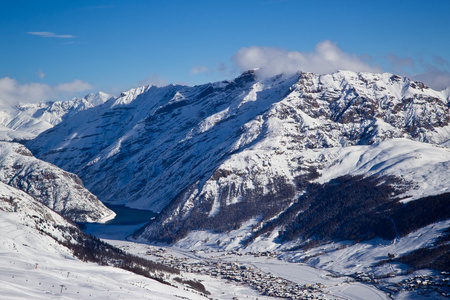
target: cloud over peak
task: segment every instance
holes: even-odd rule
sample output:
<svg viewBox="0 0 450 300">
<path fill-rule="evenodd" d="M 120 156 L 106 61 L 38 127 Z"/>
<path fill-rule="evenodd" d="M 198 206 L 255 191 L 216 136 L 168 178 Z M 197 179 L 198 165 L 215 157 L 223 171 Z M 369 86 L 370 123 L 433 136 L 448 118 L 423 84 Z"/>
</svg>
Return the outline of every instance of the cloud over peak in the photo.
<svg viewBox="0 0 450 300">
<path fill-rule="evenodd" d="M 88 83 L 81 80 L 75 79 L 73 82 L 65 83 L 60 84 L 54 87 L 55 91 L 60 92 L 72 93 L 81 92 L 92 89 L 92 85 Z"/>
<path fill-rule="evenodd" d="M 310 52 L 288 51 L 280 48 L 255 46 L 242 48 L 235 53 L 231 59 L 233 63 L 241 72 L 252 69 L 258 69 L 258 76 L 263 78 L 277 75 L 282 73 L 291 74 L 301 71 L 319 74 L 327 74 L 335 72 L 339 70 L 348 70 L 356 72 L 371 72 L 375 73 L 388 72 L 411 78 L 423 82 L 432 88 L 438 90 L 444 89 L 450 86 L 450 62 L 439 56 L 433 56 L 431 59 L 420 56 L 418 58 L 406 57 L 400 57 L 393 54 L 389 54 L 377 59 L 385 62 L 386 70 L 374 65 L 375 59 L 366 55 L 358 55 L 346 52 L 339 48 L 336 43 L 326 40 L 317 44 L 314 50 Z"/>
<path fill-rule="evenodd" d="M 81 92 L 93 89 L 93 87 L 88 83 L 78 79 L 68 83 L 63 83 L 55 86 L 51 86 L 41 83 L 33 83 L 21 84 L 12 78 L 6 77 L 0 79 L 0 108 L 6 108 L 11 107 L 20 103 L 29 103 L 33 102 L 46 101 L 59 95 L 70 96 L 74 93 Z"/>
<path fill-rule="evenodd" d="M 361 57 L 354 54 L 349 54 L 341 50 L 336 43 L 326 40 L 317 44 L 315 50 L 311 52 L 307 52 L 289 51 L 282 49 L 270 47 L 260 47 L 254 46 L 247 48 L 242 48 L 232 56 L 233 63 L 242 71 L 251 69 L 260 68 L 260 76 L 264 77 L 273 76 L 282 73 L 294 73 L 298 71 L 302 71 L 311 72 L 319 74 L 331 73 L 340 70 L 349 70 L 357 72 L 380 72 L 380 69 L 369 64 Z"/>
</svg>

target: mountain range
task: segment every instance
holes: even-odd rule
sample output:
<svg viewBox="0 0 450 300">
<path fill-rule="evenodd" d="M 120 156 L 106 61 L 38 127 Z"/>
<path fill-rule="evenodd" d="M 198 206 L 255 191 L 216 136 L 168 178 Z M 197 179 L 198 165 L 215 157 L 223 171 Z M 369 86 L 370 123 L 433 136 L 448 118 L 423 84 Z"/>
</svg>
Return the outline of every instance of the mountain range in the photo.
<svg viewBox="0 0 450 300">
<path fill-rule="evenodd" d="M 390 74 L 359 73 L 344 71 L 323 75 L 302 72 L 260 79 L 256 70 L 244 73 L 236 79 L 191 87 L 176 85 L 163 87 L 147 86 L 131 90 L 90 109 L 82 110 L 25 144 L 37 157 L 78 175 L 90 190 L 104 202 L 159 212 L 159 216 L 144 229 L 134 235 L 137 240 L 175 243 L 197 232 L 228 235 L 218 243 L 224 246 L 247 247 L 263 237 L 269 237 L 275 248 L 298 247 L 336 241 L 352 240 L 357 242 L 378 238 L 390 240 L 404 236 L 423 227 L 449 218 L 450 114 L 449 90 L 435 91 L 420 82 Z M 239 231 L 239 237 L 228 233 Z M 411 219 L 422 220 L 412 224 Z"/>
<path fill-rule="evenodd" d="M 95 94 L 89 94 L 82 98 L 75 98 L 71 100 L 63 101 L 52 101 L 37 103 L 28 103 L 20 104 L 8 110 L 0 111 L 0 140 L 5 141 L 16 141 L 29 140 L 37 136 L 37 135 L 61 122 L 63 117 L 67 115 L 71 115 L 79 111 L 87 109 L 103 103 L 113 97 L 103 92 L 99 92 Z"/>
<path fill-rule="evenodd" d="M 450 210 L 450 89 L 436 91 L 419 82 L 391 74 L 359 73 L 344 71 L 324 75 L 302 72 L 265 78 L 258 78 L 258 70 L 250 70 L 235 79 L 195 86 L 169 85 L 164 87 L 146 86 L 123 92 L 118 98 L 102 94 L 84 97 L 89 105 L 62 104 L 55 122 L 50 122 L 48 117 L 54 104 L 16 116 L 17 124 L 29 124 L 22 128 L 38 136 L 21 136 L 30 152 L 16 144 L 2 146 L 2 163 L 9 168 L 3 172 L 1 181 L 20 188 L 34 196 L 48 199 L 42 188 L 28 187 L 37 175 L 29 175 L 24 170 L 23 154 L 42 164 L 46 162 L 77 175 L 59 175 L 80 184 L 69 189 L 81 189 L 81 180 L 89 191 L 104 203 L 121 205 L 158 212 L 158 216 L 130 238 L 145 242 L 162 242 L 188 248 L 205 249 L 238 249 L 245 251 L 266 249 L 304 253 L 295 259 L 307 259 L 309 250 L 330 247 L 336 251 L 352 251 L 364 243 L 382 240 L 392 244 L 402 241 L 410 241 L 416 232 L 431 232 L 411 247 L 396 248 L 394 257 L 386 251 L 371 265 L 394 259 L 418 268 L 428 267 L 447 270 L 448 266 L 448 247 Z M 329 252 L 314 255 L 326 262 Z M 417 260 L 417 252 L 422 249 L 429 251 Z M 71 205 L 80 201 L 62 197 Z M 9 120 L 9 129 L 16 129 Z M 88 100 L 96 98 L 95 105 Z"/>
</svg>

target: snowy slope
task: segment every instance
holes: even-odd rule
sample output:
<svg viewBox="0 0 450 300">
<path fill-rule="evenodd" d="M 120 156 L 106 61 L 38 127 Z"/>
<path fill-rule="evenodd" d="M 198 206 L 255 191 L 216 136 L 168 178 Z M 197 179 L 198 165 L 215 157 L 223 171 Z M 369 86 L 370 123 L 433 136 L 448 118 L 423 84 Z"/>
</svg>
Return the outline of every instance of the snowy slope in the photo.
<svg viewBox="0 0 450 300">
<path fill-rule="evenodd" d="M 115 213 L 104 206 L 94 195 L 84 188 L 82 181 L 75 175 L 62 170 L 55 166 L 35 158 L 27 148 L 21 144 L 5 142 L 0 142 L 0 181 L 4 183 L 17 188 L 25 192 L 50 208 L 58 212 L 72 220 L 78 222 L 104 222 L 115 217 Z"/>
<path fill-rule="evenodd" d="M 144 90 L 130 102 L 126 99 L 128 94 L 118 99 L 79 114 L 76 119 L 69 119 L 63 124 L 45 133 L 29 144 L 36 155 L 65 169 L 79 174 L 86 183 L 88 188 L 103 201 L 119 203 L 126 203 L 130 206 L 158 210 L 162 209 L 172 199 L 195 180 L 213 171 L 218 162 L 213 161 L 232 149 L 236 136 L 228 136 L 229 125 L 222 122 L 221 118 L 231 119 L 235 132 L 249 120 L 266 109 L 275 100 L 268 98 L 261 107 L 253 105 L 253 100 L 242 111 L 244 115 L 240 118 L 234 118 L 233 113 L 219 112 L 222 116 L 214 116 L 217 110 L 227 110 L 230 103 L 233 110 L 239 110 L 238 106 L 246 95 L 242 93 L 244 88 L 250 87 L 254 77 L 249 74 L 235 82 L 226 84 L 220 83 L 194 87 L 170 86 L 161 88 L 151 87 Z M 173 189 L 166 189 L 166 182 L 174 180 L 174 175 L 176 182 Z M 224 98 L 222 92 L 229 89 L 231 96 Z M 282 93 L 281 85 L 272 92 Z M 81 119 L 86 126 L 78 127 Z M 212 134 L 211 140 L 202 138 Z M 57 151 L 50 153 L 45 149 L 53 149 Z M 213 126 L 214 122 L 222 124 L 221 126 Z M 64 150 L 64 156 L 59 151 Z"/>
<path fill-rule="evenodd" d="M 1 267 L 0 278 L 0 294 L 3 299 L 140 299 L 206 299 L 199 294 L 152 280 L 121 269 L 83 262 L 74 257 L 71 251 L 55 240 L 64 241 L 70 239 L 70 234 L 63 229 L 74 227 L 60 216 L 28 195 L 12 187 L 0 183 L 0 263 Z"/>
<path fill-rule="evenodd" d="M 76 98 L 66 101 L 48 102 L 44 102 L 36 104 L 21 104 L 8 111 L 0 111 L 0 140 L 6 141 L 19 140 L 29 140 L 35 137 L 42 132 L 52 127 L 61 122 L 64 116 L 71 115 L 79 111 L 87 109 L 102 104 L 113 96 L 100 92 L 94 94 L 89 94 L 82 98 Z"/>
<path fill-rule="evenodd" d="M 450 149 L 440 146 L 403 139 L 392 139 L 368 146 L 357 146 L 340 148 L 325 154 L 329 156 L 329 162 L 321 172 L 321 176 L 317 181 L 323 183 L 335 178 L 349 174 L 354 175 L 378 176 L 391 175 L 396 175 L 400 177 L 405 181 L 414 183 L 414 187 L 398 197 L 404 198 L 402 202 L 418 199 L 426 196 L 443 194 L 450 191 L 449 173 L 450 167 Z"/>
<path fill-rule="evenodd" d="M 233 80 L 192 87 L 172 85 L 160 88 L 149 86 L 122 93 L 120 97 L 71 117 L 27 144 L 35 155 L 79 175 L 90 190 L 103 201 L 162 212 L 156 221 L 140 234 L 140 238 L 171 242 L 187 236 L 190 231 L 203 230 L 221 233 L 236 230 L 254 219 L 254 226 L 248 226 L 246 235 L 267 230 L 274 233 L 280 228 L 264 227 L 274 220 L 290 222 L 301 221 L 282 213 L 300 209 L 300 195 L 319 197 L 311 189 L 331 191 L 333 179 L 370 186 L 370 180 L 376 180 L 385 190 L 392 189 L 392 196 L 385 195 L 376 201 L 394 206 L 404 196 L 406 201 L 445 192 L 449 185 L 448 152 L 445 147 L 450 139 L 450 113 L 448 92 L 432 90 L 421 83 L 389 74 L 358 73 L 342 71 L 326 75 L 302 73 L 259 80 L 252 70 Z M 366 212 L 374 213 L 377 204 L 373 202 Z M 354 179 L 338 179 L 346 174 Z M 383 195 L 383 188 L 372 187 Z M 292 237 L 296 232 L 284 232 Z"/>
</svg>

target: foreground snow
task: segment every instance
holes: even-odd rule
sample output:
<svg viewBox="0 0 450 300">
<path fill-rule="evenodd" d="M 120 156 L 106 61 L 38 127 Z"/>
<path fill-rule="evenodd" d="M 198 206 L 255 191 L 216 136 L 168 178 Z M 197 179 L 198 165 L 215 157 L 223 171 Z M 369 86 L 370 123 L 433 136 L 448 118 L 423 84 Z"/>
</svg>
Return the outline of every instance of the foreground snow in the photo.
<svg viewBox="0 0 450 300">
<path fill-rule="evenodd" d="M 184 275 L 166 275 L 169 285 L 113 267 L 103 266 L 93 263 L 86 263 L 74 258 L 71 252 L 54 239 L 65 240 L 65 233 L 57 226 L 73 226 L 60 216 L 21 191 L 0 182 L 0 294 L 2 299 L 152 299 L 156 300 L 173 299 L 207 299 L 203 295 L 185 285 L 180 284 L 173 280 L 174 277 Z M 231 299 L 237 295 L 244 295 L 250 299 L 261 299 L 268 300 L 273 298 L 260 296 L 250 288 L 226 283 L 218 280 L 208 279 L 207 287 L 214 299 Z M 201 276 L 190 276 L 194 279 L 207 279 Z"/>
<path fill-rule="evenodd" d="M 12 187 L 0 183 L 0 263 L 2 267 L 0 274 L 0 294 L 6 299 L 181 299 L 206 299 L 203 295 L 186 285 L 178 283 L 174 278 L 179 277 L 185 280 L 199 280 L 211 294 L 210 298 L 223 300 L 240 299 L 254 299 L 268 300 L 277 298 L 265 296 L 248 285 L 234 280 L 210 276 L 200 271 L 192 272 L 183 272 L 179 275 L 166 275 L 165 279 L 172 284 L 167 285 L 120 269 L 82 262 L 72 256 L 71 252 L 46 233 L 50 233 L 58 239 L 65 239 L 65 234 L 56 227 L 39 221 L 43 218 L 52 224 L 70 226 L 64 219 L 24 193 Z M 303 263 L 297 263 L 304 258 L 292 251 L 292 255 L 264 257 L 250 253 L 245 254 L 221 250 L 217 246 L 202 250 L 200 245 L 191 245 L 195 250 L 191 250 L 186 240 L 183 248 L 181 243 L 176 247 L 163 247 L 136 243 L 117 239 L 125 238 L 126 234 L 141 225 L 125 226 L 89 225 L 87 230 L 98 236 L 109 237 L 106 241 L 130 253 L 154 260 L 164 259 L 179 267 L 180 263 L 210 266 L 216 263 L 229 263 L 238 266 L 237 270 L 250 268 L 259 274 L 265 274 L 274 281 L 287 282 L 312 287 L 308 294 L 322 299 L 390 299 L 388 293 L 378 289 L 373 285 L 357 282 L 353 278 L 322 270 L 324 269 L 348 270 L 349 274 L 358 270 L 365 270 L 364 266 L 352 267 L 350 263 L 364 260 L 369 266 L 388 251 L 407 251 L 414 248 L 414 242 L 426 243 L 448 226 L 448 222 L 441 222 L 425 228 L 407 237 L 380 248 L 374 241 L 372 250 L 361 249 L 363 243 L 341 249 L 322 249 L 326 255 L 319 256 L 315 265 L 323 269 L 314 268 Z M 418 295 L 405 292 L 397 295 L 397 299 L 409 299 Z M 259 250 L 264 252 L 269 242 L 265 241 Z M 317 248 L 305 254 L 314 255 Z"/>
<path fill-rule="evenodd" d="M 84 263 L 73 257 L 70 251 L 47 234 L 50 234 L 59 239 L 64 240 L 64 233 L 58 230 L 57 226 L 72 226 L 61 217 L 26 194 L 0 182 L 0 263 L 1 267 L 0 274 L 0 293 L 3 299 L 109 299 L 113 298 L 122 299 L 174 299 L 174 294 L 187 295 L 182 291 L 132 273 L 116 268 L 100 266 L 92 263 Z M 34 222 L 40 219 L 45 219 L 49 223 Z"/>
<path fill-rule="evenodd" d="M 21 224 L 16 215 L 10 213 L 0 212 L 0 265 L 2 266 L 0 274 L 0 293 L 3 299 L 152 299 L 156 300 L 171 299 L 207 299 L 193 290 L 187 290 L 182 286 L 176 287 L 163 284 L 158 282 L 117 268 L 101 266 L 93 263 L 84 263 L 72 257 L 70 253 L 49 237 L 43 236 L 34 230 Z M 193 279 L 201 279 L 214 299 L 232 299 L 232 297 L 245 295 L 249 299 L 274 299 L 269 297 L 263 297 L 249 288 L 231 284 L 227 284 L 223 281 L 214 280 L 205 276 L 189 276 Z"/>
</svg>

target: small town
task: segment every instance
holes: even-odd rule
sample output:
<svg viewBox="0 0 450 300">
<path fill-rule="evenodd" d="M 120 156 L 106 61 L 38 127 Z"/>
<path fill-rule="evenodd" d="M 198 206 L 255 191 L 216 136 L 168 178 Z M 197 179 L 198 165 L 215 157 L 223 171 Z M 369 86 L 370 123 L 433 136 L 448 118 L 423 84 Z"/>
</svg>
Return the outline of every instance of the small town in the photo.
<svg viewBox="0 0 450 300">
<path fill-rule="evenodd" d="M 185 272 L 210 276 L 227 280 L 240 284 L 244 284 L 249 286 L 258 291 L 261 295 L 291 299 L 324 299 L 325 292 L 323 290 L 323 285 L 320 283 L 300 285 L 285 279 L 277 277 L 270 273 L 263 272 L 257 268 L 248 264 L 222 260 L 219 258 L 203 259 L 192 262 L 190 258 L 184 257 L 177 257 L 168 253 L 164 248 L 153 248 L 145 253 L 148 255 L 157 257 L 159 262 L 170 266 Z M 262 252 L 248 253 L 248 255 L 253 255 L 257 257 L 264 256 L 276 258 L 275 252 Z M 223 253 L 223 255 L 243 255 L 240 252 L 233 251 Z"/>
<path fill-rule="evenodd" d="M 393 292 L 406 291 L 418 291 L 417 294 L 427 296 L 434 292 L 440 293 L 443 297 L 450 297 L 450 279 L 447 272 L 442 272 L 438 275 L 418 275 L 405 279 L 398 283 L 393 286 L 388 287 L 387 289 Z"/>
<path fill-rule="evenodd" d="M 240 284 L 248 285 L 263 295 L 288 299 L 324 299 L 327 294 L 324 290 L 325 286 L 320 283 L 302 285 L 273 275 L 274 274 L 263 272 L 250 264 L 221 259 L 221 257 L 251 255 L 255 257 L 266 257 L 274 259 L 278 258 L 277 253 L 272 251 L 258 252 L 250 252 L 243 254 L 236 251 L 229 251 L 210 258 L 202 258 L 198 257 L 193 261 L 188 257 L 177 257 L 169 253 L 163 248 L 153 247 L 145 253 L 147 255 L 156 257 L 158 261 L 184 272 L 196 274 L 206 275 L 231 281 Z M 393 294 L 404 291 L 415 291 L 422 295 L 429 295 L 433 293 L 437 293 L 445 297 L 450 297 L 450 280 L 447 272 L 442 272 L 436 275 L 416 275 L 394 284 L 383 285 L 381 278 L 376 278 L 373 273 L 359 272 L 347 279 L 350 281 L 356 281 L 375 285 L 388 293 Z M 190 251 L 195 255 L 196 251 Z M 328 298 L 333 295 L 328 295 Z"/>
</svg>

